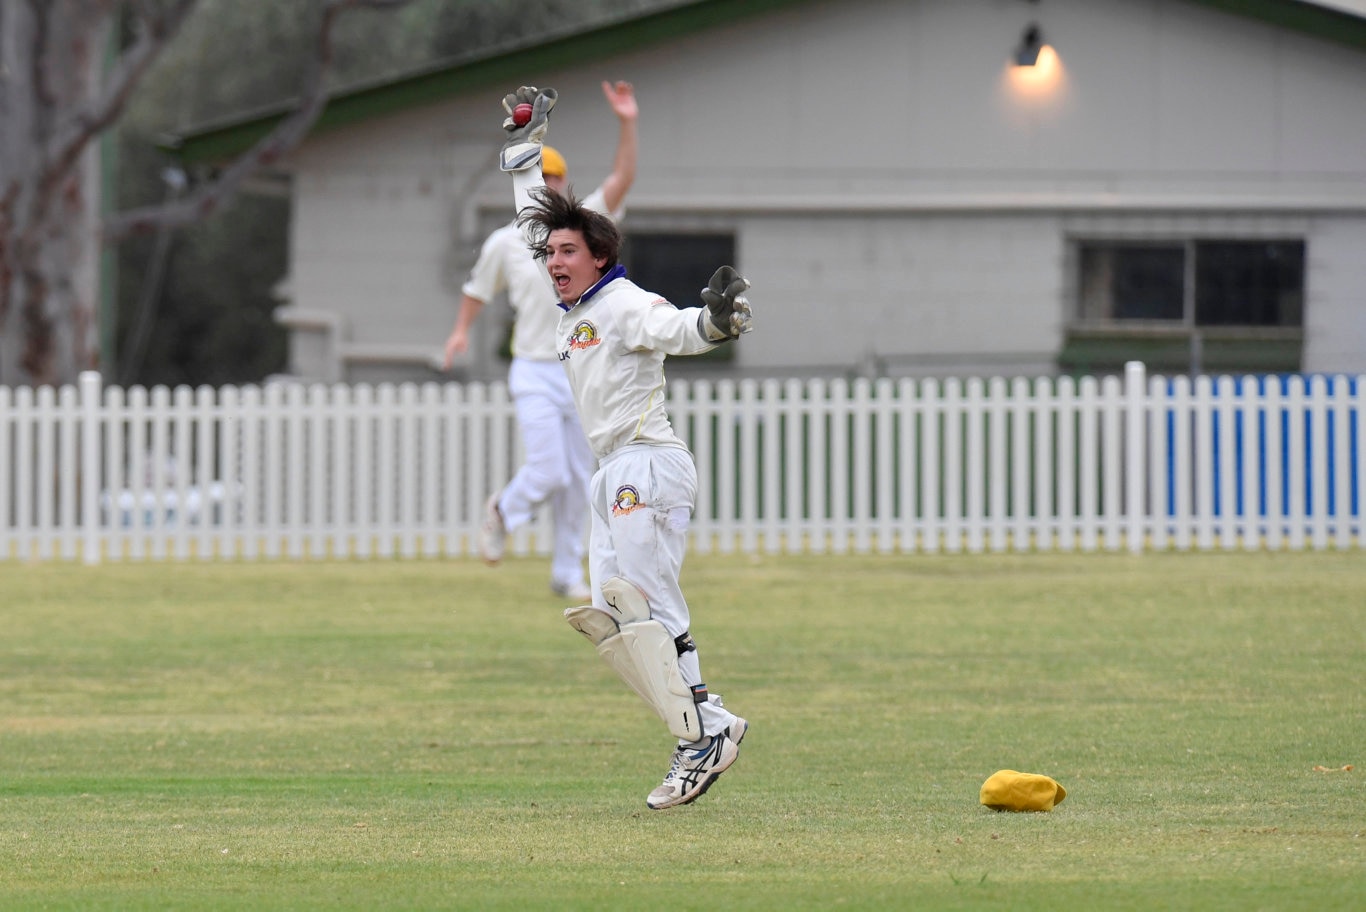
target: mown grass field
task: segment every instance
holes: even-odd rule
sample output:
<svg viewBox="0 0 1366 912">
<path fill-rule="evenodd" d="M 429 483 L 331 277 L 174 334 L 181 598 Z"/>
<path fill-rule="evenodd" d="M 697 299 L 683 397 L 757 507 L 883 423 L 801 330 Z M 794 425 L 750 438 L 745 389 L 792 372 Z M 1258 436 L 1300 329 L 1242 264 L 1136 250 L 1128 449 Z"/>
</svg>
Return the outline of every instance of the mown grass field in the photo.
<svg viewBox="0 0 1366 912">
<path fill-rule="evenodd" d="M 665 772 L 671 743 L 660 724 L 562 621 L 542 561 L 283 564 L 2 565 L 0 580 L 0 909 L 1228 909 L 1361 909 L 1366 901 L 1366 698 L 1366 557 L 1356 553 L 838 557 L 693 556 L 684 574 L 708 683 L 753 724 L 739 761 L 700 802 L 664 813 L 647 811 L 643 798 Z M 997 814 L 977 804 L 980 782 L 1001 767 L 1050 774 L 1068 787 L 1068 799 L 1050 814 Z"/>
</svg>

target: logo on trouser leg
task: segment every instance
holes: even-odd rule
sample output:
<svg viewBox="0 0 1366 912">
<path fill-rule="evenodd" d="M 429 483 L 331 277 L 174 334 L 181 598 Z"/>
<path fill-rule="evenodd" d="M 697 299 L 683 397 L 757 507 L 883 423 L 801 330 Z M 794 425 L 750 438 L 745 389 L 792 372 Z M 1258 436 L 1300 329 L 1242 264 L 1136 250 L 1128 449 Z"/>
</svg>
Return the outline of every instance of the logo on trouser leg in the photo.
<svg viewBox="0 0 1366 912">
<path fill-rule="evenodd" d="M 613 515 L 625 515 L 644 505 L 636 488 L 631 485 L 623 485 L 617 491 L 611 508 Z"/>
</svg>

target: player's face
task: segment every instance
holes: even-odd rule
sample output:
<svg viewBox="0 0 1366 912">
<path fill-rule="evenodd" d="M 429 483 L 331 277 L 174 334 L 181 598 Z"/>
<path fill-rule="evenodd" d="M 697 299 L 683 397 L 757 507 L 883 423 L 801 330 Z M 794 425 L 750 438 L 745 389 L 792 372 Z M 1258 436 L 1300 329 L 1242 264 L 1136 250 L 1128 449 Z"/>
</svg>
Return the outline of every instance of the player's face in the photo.
<svg viewBox="0 0 1366 912">
<path fill-rule="evenodd" d="M 595 283 L 601 278 L 606 258 L 595 258 L 590 252 L 581 232 L 576 230 L 558 229 L 550 232 L 546 244 L 546 267 L 561 302 L 574 303 Z"/>
</svg>

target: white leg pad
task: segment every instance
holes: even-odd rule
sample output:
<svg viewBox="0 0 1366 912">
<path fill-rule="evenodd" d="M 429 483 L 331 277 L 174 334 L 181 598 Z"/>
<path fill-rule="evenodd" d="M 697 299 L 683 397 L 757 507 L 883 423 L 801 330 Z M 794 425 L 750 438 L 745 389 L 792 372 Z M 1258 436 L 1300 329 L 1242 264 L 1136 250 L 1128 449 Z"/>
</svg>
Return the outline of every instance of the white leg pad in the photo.
<svg viewBox="0 0 1366 912">
<path fill-rule="evenodd" d="M 630 622 L 647 620 L 651 618 L 648 600 L 644 593 L 638 586 L 621 577 L 611 577 L 603 583 L 601 588 L 610 614 L 620 626 Z"/>
<path fill-rule="evenodd" d="M 619 632 L 618 624 L 606 613 L 590 606 L 579 606 L 565 609 L 564 616 L 567 622 L 591 641 L 595 647 L 611 637 L 616 636 Z"/>
<path fill-rule="evenodd" d="M 635 584 L 616 576 L 602 585 L 611 614 L 589 607 L 576 607 L 565 610 L 566 620 L 593 643 L 604 660 L 660 717 L 676 737 L 686 741 L 697 741 L 703 737 L 700 715 L 691 688 L 684 683 L 678 665 L 677 643 L 662 624 L 650 618 L 647 599 Z"/>
<path fill-rule="evenodd" d="M 569 624 L 587 637 L 607 664 L 623 678 L 642 699 L 659 713 L 659 709 L 654 703 L 648 691 L 640 686 L 634 663 L 624 645 L 617 623 L 606 613 L 590 606 L 566 608 L 564 615 Z"/>
<path fill-rule="evenodd" d="M 700 717 L 692 690 L 684 683 L 678 667 L 676 642 L 661 623 L 652 619 L 622 625 L 620 635 L 599 645 L 599 653 L 636 689 L 661 717 L 673 735 L 684 741 L 696 741 L 704 737 Z M 628 660 L 617 664 L 618 640 Z M 613 654 L 611 659 L 606 654 L 609 649 Z"/>
</svg>

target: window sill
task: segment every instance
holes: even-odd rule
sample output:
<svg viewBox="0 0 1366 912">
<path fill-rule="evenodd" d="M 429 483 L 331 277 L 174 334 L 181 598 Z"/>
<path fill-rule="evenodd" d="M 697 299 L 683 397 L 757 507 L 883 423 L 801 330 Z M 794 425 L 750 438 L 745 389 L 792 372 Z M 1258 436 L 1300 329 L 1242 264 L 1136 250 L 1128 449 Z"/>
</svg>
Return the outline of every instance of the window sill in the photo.
<svg viewBox="0 0 1366 912">
<path fill-rule="evenodd" d="M 1127 361 L 1143 361 L 1152 372 L 1257 373 L 1297 372 L 1301 369 L 1304 333 L 1302 327 L 1240 327 L 1222 326 L 1193 328 L 1161 323 L 1077 325 L 1065 329 L 1063 348 L 1058 357 L 1059 368 L 1068 373 L 1106 373 L 1121 370 Z"/>
</svg>

